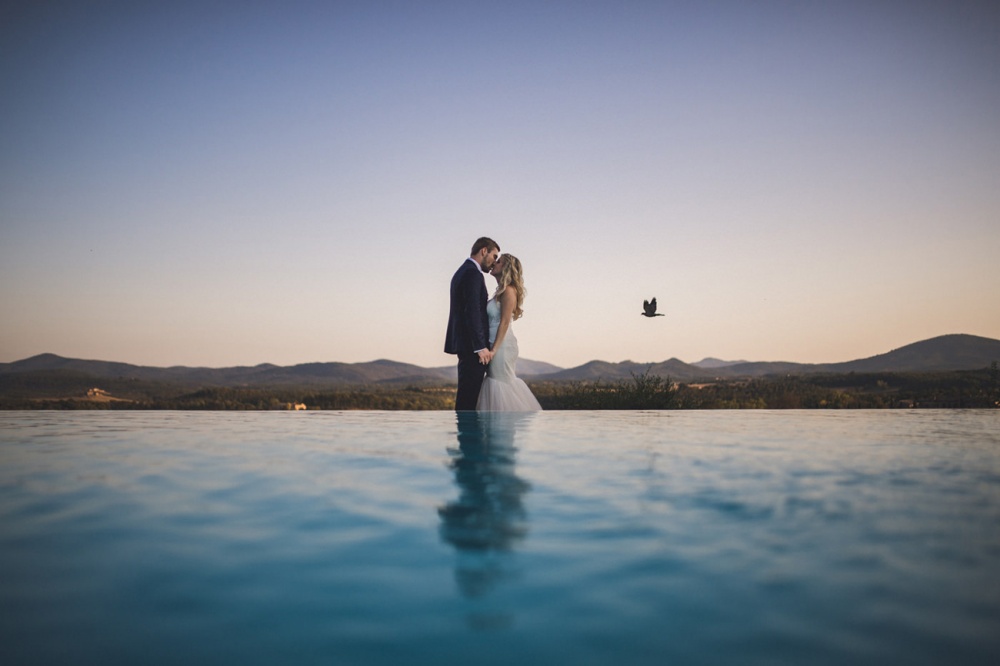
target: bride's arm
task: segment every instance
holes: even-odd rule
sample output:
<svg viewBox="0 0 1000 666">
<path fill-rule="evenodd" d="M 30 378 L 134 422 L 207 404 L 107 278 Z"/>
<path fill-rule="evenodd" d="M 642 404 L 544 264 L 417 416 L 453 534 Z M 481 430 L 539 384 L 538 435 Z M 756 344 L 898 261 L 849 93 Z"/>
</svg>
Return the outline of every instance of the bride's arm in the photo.
<svg viewBox="0 0 1000 666">
<path fill-rule="evenodd" d="M 500 321 L 494 343 L 492 349 L 494 351 L 498 350 L 503 340 L 512 320 L 512 316 L 516 300 L 515 288 L 512 286 L 507 286 L 503 293 L 497 297 L 500 303 L 501 311 Z"/>
</svg>

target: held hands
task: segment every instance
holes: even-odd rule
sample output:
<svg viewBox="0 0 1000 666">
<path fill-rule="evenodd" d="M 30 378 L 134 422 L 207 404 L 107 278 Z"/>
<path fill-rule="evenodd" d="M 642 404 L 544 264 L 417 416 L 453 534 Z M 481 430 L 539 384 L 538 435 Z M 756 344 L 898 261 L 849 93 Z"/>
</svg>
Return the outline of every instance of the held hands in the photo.
<svg viewBox="0 0 1000 666">
<path fill-rule="evenodd" d="M 479 350 L 478 354 L 480 363 L 484 365 L 488 365 L 494 355 L 494 351 L 487 349 Z"/>
</svg>

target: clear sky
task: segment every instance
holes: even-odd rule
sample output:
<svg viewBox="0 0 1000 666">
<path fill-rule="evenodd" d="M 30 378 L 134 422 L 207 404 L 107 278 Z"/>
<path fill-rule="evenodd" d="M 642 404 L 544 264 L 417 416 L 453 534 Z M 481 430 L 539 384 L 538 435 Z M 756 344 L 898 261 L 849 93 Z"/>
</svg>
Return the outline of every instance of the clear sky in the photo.
<svg viewBox="0 0 1000 666">
<path fill-rule="evenodd" d="M 865 357 L 939 334 L 1000 336 L 1000 4 L 952 0 L 773 2 L 521 1 L 173 2 L 6 2 L 0 10 L 0 362 L 43 353 L 153 365 L 219 366 L 389 359 L 433 367 L 455 362 L 442 352 L 451 276 L 480 234 L 490 236 L 523 261 L 528 292 L 524 318 L 514 324 L 523 357 L 571 367 L 591 360 L 653 362 L 675 357 L 833 362 Z M 665 318 L 640 318 L 642 300 L 656 296 Z"/>
</svg>

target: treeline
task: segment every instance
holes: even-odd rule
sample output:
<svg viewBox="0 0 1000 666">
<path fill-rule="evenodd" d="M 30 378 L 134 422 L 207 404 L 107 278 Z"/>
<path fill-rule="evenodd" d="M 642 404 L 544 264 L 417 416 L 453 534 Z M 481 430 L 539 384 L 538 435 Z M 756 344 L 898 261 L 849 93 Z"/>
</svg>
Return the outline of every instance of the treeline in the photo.
<svg viewBox="0 0 1000 666">
<path fill-rule="evenodd" d="M 882 373 L 786 376 L 695 384 L 672 384 L 669 380 L 646 373 L 612 383 L 535 383 L 532 388 L 544 409 L 877 409 L 902 408 L 1000 408 L 1000 373 L 995 362 L 990 368 L 978 371 L 942 373 Z"/>
<path fill-rule="evenodd" d="M 448 410 L 454 408 L 454 390 L 447 388 L 432 388 L 414 387 L 385 389 L 371 388 L 319 390 L 213 387 L 173 396 L 147 397 L 143 396 L 126 399 L 96 400 L 79 397 L 59 398 L 0 397 L 0 409 L 79 409 L 102 410 L 292 410 L 296 409 L 323 410 Z"/>
<path fill-rule="evenodd" d="M 54 409 L 61 410 L 276 410 L 294 409 L 297 404 L 310 409 L 345 410 L 451 410 L 454 405 L 454 388 L 446 386 L 407 385 L 403 386 L 313 386 L 210 387 L 135 379 L 126 377 L 102 378 L 71 370 L 48 370 L 32 372 L 0 374 L 0 410 Z M 97 388 L 100 393 L 90 394 Z"/>
<path fill-rule="evenodd" d="M 437 410 L 453 409 L 454 403 L 453 389 L 415 386 L 400 388 L 368 388 L 321 390 L 218 388 L 206 389 L 159 403 L 155 408 L 186 410 L 272 410 L 295 409 L 296 405 L 309 410 Z"/>
<path fill-rule="evenodd" d="M 673 386 L 668 378 L 652 375 L 648 371 L 642 375 L 632 374 L 631 380 L 620 380 L 613 382 L 551 382 L 533 383 L 531 387 L 544 410 L 626 410 L 633 409 L 654 410 L 678 408 L 677 397 L 680 389 Z"/>
</svg>

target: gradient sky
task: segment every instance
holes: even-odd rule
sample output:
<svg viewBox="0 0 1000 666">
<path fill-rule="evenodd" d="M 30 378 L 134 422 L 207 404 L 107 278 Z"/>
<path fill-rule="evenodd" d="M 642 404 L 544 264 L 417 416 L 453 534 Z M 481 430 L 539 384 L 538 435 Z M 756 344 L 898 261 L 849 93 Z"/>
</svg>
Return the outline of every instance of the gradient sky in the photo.
<svg viewBox="0 0 1000 666">
<path fill-rule="evenodd" d="M 455 362 L 442 352 L 451 276 L 479 235 L 489 235 L 523 261 L 528 292 L 524 318 L 514 324 L 523 357 L 571 367 L 591 360 L 653 362 L 675 357 L 834 362 L 866 357 L 939 334 L 964 333 L 1000 338 L 1000 7 L 996 2 L 793 2 L 380 2 L 7 2 L 0 11 L 0 362 L 42 353 L 161 366 L 395 360 L 433 367 Z M 642 301 L 655 295 L 665 318 L 640 318 Z"/>
</svg>

